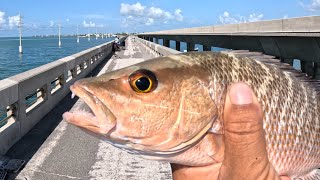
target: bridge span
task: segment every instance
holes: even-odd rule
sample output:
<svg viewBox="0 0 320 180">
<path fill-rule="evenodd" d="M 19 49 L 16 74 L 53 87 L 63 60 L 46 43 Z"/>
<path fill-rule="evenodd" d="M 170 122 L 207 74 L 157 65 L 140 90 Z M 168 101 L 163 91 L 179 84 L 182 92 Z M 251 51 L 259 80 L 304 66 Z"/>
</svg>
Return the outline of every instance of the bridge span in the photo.
<svg viewBox="0 0 320 180">
<path fill-rule="evenodd" d="M 264 54 L 271 55 L 281 60 L 292 65 L 294 59 L 300 60 L 302 71 L 315 78 L 320 80 L 320 16 L 314 16 L 310 17 L 306 17 L 287 19 L 254 22 L 246 23 L 212 26 L 189 28 L 140 33 L 138 36 L 143 39 L 153 42 L 159 43 L 161 39 L 161 45 L 168 47 L 171 46 L 180 52 L 181 42 L 187 43 L 187 51 L 193 50 L 196 44 L 202 45 L 204 50 L 211 50 L 211 47 L 217 47 L 238 50 L 247 50 L 261 52 Z"/>
</svg>

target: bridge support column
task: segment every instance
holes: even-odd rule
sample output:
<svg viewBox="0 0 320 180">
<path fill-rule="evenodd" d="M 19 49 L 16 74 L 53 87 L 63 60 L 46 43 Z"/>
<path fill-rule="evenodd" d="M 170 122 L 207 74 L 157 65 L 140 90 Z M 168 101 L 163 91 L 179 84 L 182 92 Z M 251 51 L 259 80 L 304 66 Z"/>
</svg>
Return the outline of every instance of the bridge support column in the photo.
<svg viewBox="0 0 320 180">
<path fill-rule="evenodd" d="M 180 41 L 176 41 L 175 44 L 176 42 L 176 49 L 177 51 L 181 51 L 180 46 Z"/>
<path fill-rule="evenodd" d="M 293 59 L 283 59 L 283 62 L 291 65 L 292 67 L 293 65 Z"/>
<path fill-rule="evenodd" d="M 313 78 L 319 80 L 320 80 L 320 63 L 318 62 L 314 62 L 314 74 Z"/>
<path fill-rule="evenodd" d="M 187 51 L 189 52 L 190 51 L 194 51 L 194 44 L 192 43 L 188 43 L 187 41 Z"/>
<path fill-rule="evenodd" d="M 163 39 L 163 46 L 168 47 L 170 47 L 170 40 L 166 39 Z"/>
<path fill-rule="evenodd" d="M 307 61 L 300 61 L 301 63 L 301 68 L 302 72 L 306 73 L 307 74 L 309 75 L 307 76 L 312 76 L 314 75 L 314 71 L 313 62 Z"/>
<path fill-rule="evenodd" d="M 211 51 L 211 46 L 203 45 L 203 51 Z"/>
</svg>

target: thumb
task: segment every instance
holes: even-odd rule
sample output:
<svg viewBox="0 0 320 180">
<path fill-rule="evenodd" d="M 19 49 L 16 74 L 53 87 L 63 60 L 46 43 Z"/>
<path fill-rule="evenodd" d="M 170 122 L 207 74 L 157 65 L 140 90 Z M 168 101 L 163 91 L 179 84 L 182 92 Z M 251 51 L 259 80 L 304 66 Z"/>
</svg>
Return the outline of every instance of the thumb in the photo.
<svg viewBox="0 0 320 180">
<path fill-rule="evenodd" d="M 228 93 L 226 99 L 224 113 L 224 126 L 225 130 L 224 134 L 225 148 L 225 154 L 224 159 L 219 176 L 222 179 L 272 179 L 276 178 L 277 174 L 272 166 L 269 162 L 267 154 L 265 137 L 265 133 L 263 129 L 263 117 L 261 108 L 257 99 L 250 87 L 244 83 L 239 82 L 234 84 L 228 89 Z"/>
</svg>

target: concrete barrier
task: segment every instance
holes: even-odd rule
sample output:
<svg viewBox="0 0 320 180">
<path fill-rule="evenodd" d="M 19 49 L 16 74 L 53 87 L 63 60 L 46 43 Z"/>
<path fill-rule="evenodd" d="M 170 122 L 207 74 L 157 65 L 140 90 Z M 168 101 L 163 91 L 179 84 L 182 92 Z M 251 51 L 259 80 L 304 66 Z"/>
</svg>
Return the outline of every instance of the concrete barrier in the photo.
<svg viewBox="0 0 320 180">
<path fill-rule="evenodd" d="M 249 33 L 305 33 L 309 32 L 318 33 L 320 32 L 320 16 L 311 16 L 307 17 L 303 17 L 286 19 L 270 20 L 255 22 L 251 22 L 235 24 L 220 25 L 189 28 L 178 29 L 159 31 L 153 32 L 149 32 L 138 34 L 141 35 L 159 35 L 190 34 L 231 34 L 244 33 L 242 34 Z"/>
<path fill-rule="evenodd" d="M 142 39 L 138 37 L 135 37 L 138 41 L 139 42 L 153 51 L 153 52 L 156 57 L 163 56 L 167 56 L 169 55 L 181 53 L 181 52 L 175 50 L 164 46 L 159 45 L 155 43 Z"/>
<path fill-rule="evenodd" d="M 5 79 L 0 81 L 0 110 L 4 110 L 6 116 L 1 118 L 0 120 L 8 122 L 4 126 L 0 127 L 0 155 L 5 154 L 11 146 L 15 143 L 22 137 L 37 123 L 49 112 L 70 92 L 69 88 L 75 81 L 85 77 L 112 52 L 112 45 L 113 41 L 94 47 L 72 55 L 33 69 Z M 126 37 L 121 37 L 119 41 L 123 41 Z"/>
</svg>

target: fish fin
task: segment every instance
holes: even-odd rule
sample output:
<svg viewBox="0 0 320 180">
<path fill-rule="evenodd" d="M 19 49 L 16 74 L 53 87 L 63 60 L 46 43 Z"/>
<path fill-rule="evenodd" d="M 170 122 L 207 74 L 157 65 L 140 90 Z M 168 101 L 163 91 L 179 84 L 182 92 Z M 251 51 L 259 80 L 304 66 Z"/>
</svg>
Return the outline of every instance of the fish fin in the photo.
<svg viewBox="0 0 320 180">
<path fill-rule="evenodd" d="M 310 76 L 306 73 L 296 69 L 291 65 L 285 62 L 283 62 L 275 57 L 274 56 L 266 55 L 260 52 L 254 52 L 246 50 L 229 50 L 225 51 L 220 52 L 229 56 L 233 56 L 239 58 L 248 58 L 256 60 L 268 65 L 275 66 L 283 71 L 288 73 L 292 76 L 296 78 L 300 81 L 304 83 L 309 85 L 309 86 L 314 88 L 319 95 L 320 95 L 320 81 L 315 79 L 313 78 L 315 77 Z"/>
<path fill-rule="evenodd" d="M 294 180 L 320 180 L 320 169 L 315 169 L 310 172 L 302 176 L 300 176 L 292 178 Z"/>
<path fill-rule="evenodd" d="M 216 134 L 222 134 L 224 133 L 223 128 L 223 124 L 221 120 L 217 118 L 210 129 L 209 129 L 208 133 L 209 132 Z"/>
<path fill-rule="evenodd" d="M 211 128 L 208 132 L 210 132 L 216 134 L 223 134 L 223 118 L 222 120 L 223 115 L 225 100 L 227 92 L 227 82 L 218 82 L 210 81 L 210 86 L 209 93 L 212 100 L 216 106 L 217 110 L 217 116 L 214 116 L 213 119 L 213 124 Z"/>
</svg>

